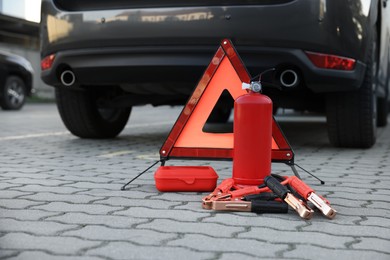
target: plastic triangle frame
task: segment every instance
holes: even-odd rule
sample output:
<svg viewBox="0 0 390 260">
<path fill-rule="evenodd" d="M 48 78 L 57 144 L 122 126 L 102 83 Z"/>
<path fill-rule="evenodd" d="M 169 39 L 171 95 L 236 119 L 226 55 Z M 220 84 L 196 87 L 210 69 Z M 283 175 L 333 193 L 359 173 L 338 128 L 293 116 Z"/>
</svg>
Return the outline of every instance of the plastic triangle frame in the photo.
<svg viewBox="0 0 390 260">
<path fill-rule="evenodd" d="M 241 88 L 242 82 L 250 83 L 251 78 L 246 68 L 230 40 L 224 39 L 221 44 L 187 103 L 183 109 L 160 150 L 160 157 L 162 161 L 173 159 L 196 159 L 219 160 L 233 160 L 233 133 L 208 133 L 201 131 L 220 96 L 225 89 L 230 93 L 234 100 L 240 96 L 246 94 L 246 91 Z M 293 151 L 276 121 L 273 118 L 272 135 L 272 162 L 278 162 L 293 163 L 294 155 Z"/>
</svg>

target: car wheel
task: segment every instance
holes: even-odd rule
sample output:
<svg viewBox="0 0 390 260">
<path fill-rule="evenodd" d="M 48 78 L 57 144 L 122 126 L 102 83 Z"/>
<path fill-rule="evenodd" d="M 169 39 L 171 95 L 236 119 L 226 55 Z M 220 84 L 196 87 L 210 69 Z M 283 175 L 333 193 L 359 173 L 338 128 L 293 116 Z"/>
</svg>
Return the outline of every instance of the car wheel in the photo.
<svg viewBox="0 0 390 260">
<path fill-rule="evenodd" d="M 2 90 L 0 102 L 1 107 L 6 110 L 18 110 L 22 108 L 25 102 L 26 98 L 26 87 L 24 82 L 20 77 L 16 76 L 9 76 L 6 80 L 5 84 Z"/>
<path fill-rule="evenodd" d="M 366 63 L 367 65 L 364 79 L 361 86 L 357 91 L 344 93 L 330 94 L 327 98 L 327 116 L 328 134 L 331 144 L 338 147 L 368 148 L 375 144 L 377 127 L 377 99 L 376 95 L 377 77 L 377 64 L 378 60 L 377 51 L 377 38 L 376 31 L 373 29 L 373 37 L 371 42 L 370 53 Z"/>
<path fill-rule="evenodd" d="M 128 120 L 132 108 L 109 108 L 99 107 L 98 102 L 99 96 L 96 91 L 87 90 L 79 90 L 60 88 L 56 88 L 56 101 L 59 112 L 63 122 L 69 131 L 76 136 L 83 138 L 93 138 L 97 139 L 108 138 L 112 138 L 118 135 L 124 128 Z"/>
</svg>

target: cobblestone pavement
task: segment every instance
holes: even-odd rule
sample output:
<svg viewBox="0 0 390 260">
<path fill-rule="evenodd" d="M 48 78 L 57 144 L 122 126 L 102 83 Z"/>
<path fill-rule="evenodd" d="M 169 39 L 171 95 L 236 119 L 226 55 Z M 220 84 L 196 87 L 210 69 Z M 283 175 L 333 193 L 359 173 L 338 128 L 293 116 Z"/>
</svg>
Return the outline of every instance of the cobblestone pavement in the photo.
<svg viewBox="0 0 390 260">
<path fill-rule="evenodd" d="M 322 186 L 312 177 L 301 173 L 304 180 L 332 202 L 338 213 L 334 220 L 328 220 L 318 213 L 309 221 L 302 220 L 293 210 L 286 214 L 223 213 L 203 210 L 200 201 L 204 193 L 160 193 L 155 189 L 152 171 L 145 174 L 125 191 L 120 191 L 120 186 L 158 159 L 158 151 L 181 109 L 168 107 L 154 108 L 147 106 L 134 109 L 130 122 L 120 137 L 113 140 L 83 140 L 70 135 L 62 125 L 54 104 L 26 105 L 22 111 L 14 112 L 0 111 L 0 259 L 211 259 L 390 259 L 390 128 L 379 128 L 377 143 L 374 148 L 366 150 L 352 149 L 337 149 L 330 146 L 327 141 L 324 118 L 319 117 L 277 116 L 282 128 L 295 151 L 297 163 L 327 182 Z M 231 162 L 187 161 L 168 161 L 172 165 L 211 165 L 220 176 L 220 180 L 231 176 Z M 291 175 L 286 165 L 274 164 L 272 172 Z"/>
</svg>

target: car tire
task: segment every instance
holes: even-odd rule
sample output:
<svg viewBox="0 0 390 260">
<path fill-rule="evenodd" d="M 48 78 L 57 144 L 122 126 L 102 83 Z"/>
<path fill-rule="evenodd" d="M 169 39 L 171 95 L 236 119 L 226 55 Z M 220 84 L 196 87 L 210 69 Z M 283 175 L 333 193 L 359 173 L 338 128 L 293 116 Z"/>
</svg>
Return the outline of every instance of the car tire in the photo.
<svg viewBox="0 0 390 260">
<path fill-rule="evenodd" d="M 389 104 L 388 101 L 388 92 L 387 92 L 385 97 L 378 98 L 377 103 L 377 126 L 379 127 L 383 127 L 387 125 L 388 121 Z"/>
<path fill-rule="evenodd" d="M 0 103 L 1 107 L 5 110 L 18 110 L 22 108 L 25 103 L 26 99 L 26 86 L 23 80 L 23 79 L 18 76 L 8 76 L 6 79 L 4 87 L 1 90 L 2 92 L 0 96 Z"/>
<path fill-rule="evenodd" d="M 221 97 L 217 102 L 209 116 L 207 120 L 207 123 L 225 123 L 229 120 L 232 110 L 234 106 L 234 100 L 229 93 L 225 90 L 221 96 Z"/>
<path fill-rule="evenodd" d="M 129 118 L 131 108 L 102 108 L 98 106 L 98 96 L 97 92 L 88 90 L 87 89 L 83 90 L 67 89 L 59 87 L 55 91 L 57 107 L 63 122 L 67 128 L 72 134 L 81 138 L 102 139 L 116 137 L 124 128 Z"/>
<path fill-rule="evenodd" d="M 207 123 L 226 123 L 230 117 L 232 108 L 226 107 L 215 107 L 212 111 L 207 121 Z"/>
<path fill-rule="evenodd" d="M 374 145 L 376 141 L 377 123 L 377 99 L 376 95 L 377 77 L 377 64 L 378 60 L 377 51 L 377 39 L 376 30 L 373 30 L 373 35 L 369 52 L 369 56 L 366 63 L 367 65 L 365 75 L 362 84 L 358 90 L 353 92 L 330 94 L 327 98 L 327 122 L 328 134 L 331 144 L 337 147 L 364 148 L 368 148 Z"/>
</svg>

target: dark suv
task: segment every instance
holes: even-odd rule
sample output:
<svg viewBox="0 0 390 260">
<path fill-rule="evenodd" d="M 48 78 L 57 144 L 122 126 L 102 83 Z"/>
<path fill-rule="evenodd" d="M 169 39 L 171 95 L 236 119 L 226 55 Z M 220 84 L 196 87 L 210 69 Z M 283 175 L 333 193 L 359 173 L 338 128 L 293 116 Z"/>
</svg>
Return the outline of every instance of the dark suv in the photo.
<svg viewBox="0 0 390 260">
<path fill-rule="evenodd" d="M 276 107 L 292 108 L 297 110 L 326 111 L 329 137 L 332 145 L 348 147 L 370 147 L 375 143 L 377 126 L 386 126 L 389 99 L 390 43 L 390 13 L 387 0 L 239 0 L 189 0 L 180 2 L 168 0 L 130 1 L 120 0 L 42 0 L 41 40 L 42 79 L 48 84 L 56 87 L 56 96 L 60 115 L 67 128 L 75 135 L 86 138 L 107 138 L 117 136 L 126 124 L 132 106 L 145 104 L 162 105 L 184 104 L 223 38 L 230 38 L 253 76 L 269 68 L 275 68 L 274 72 L 263 79 L 269 83 L 280 85 L 282 89 L 265 88 L 265 93 L 271 97 Z M 228 99 L 221 98 L 209 120 L 223 120 L 228 117 L 232 104 Z"/>
</svg>

